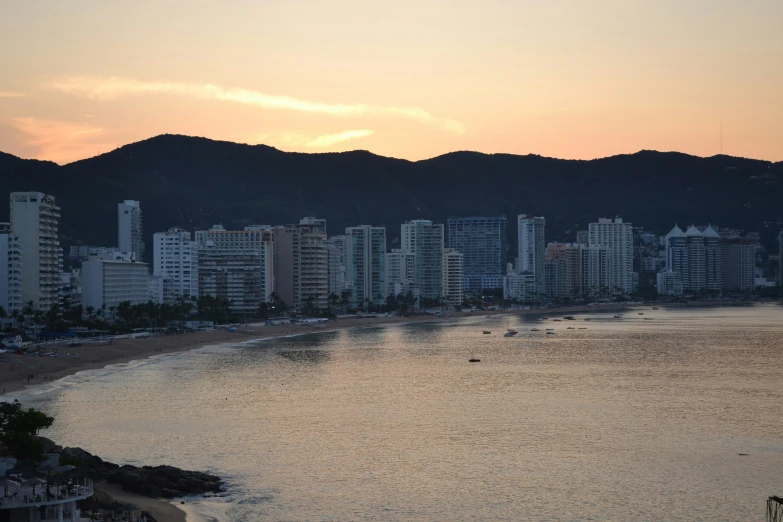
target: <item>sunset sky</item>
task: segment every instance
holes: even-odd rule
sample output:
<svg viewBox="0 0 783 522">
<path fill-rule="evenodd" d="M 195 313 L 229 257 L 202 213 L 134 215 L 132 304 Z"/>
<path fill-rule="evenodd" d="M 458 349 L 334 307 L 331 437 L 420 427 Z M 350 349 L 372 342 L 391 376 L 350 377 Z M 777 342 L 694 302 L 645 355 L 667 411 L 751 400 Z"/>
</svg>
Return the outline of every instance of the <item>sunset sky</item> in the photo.
<svg viewBox="0 0 783 522">
<path fill-rule="evenodd" d="M 106 152 L 122 145 L 164 133 L 185 134 L 252 144 L 263 143 L 288 151 L 318 152 L 363 149 L 387 156 L 421 160 L 457 149 L 586 159 L 647 149 L 675 150 L 707 157 L 721 152 L 721 123 L 724 154 L 783 161 L 783 1 L 775 0 L 280 0 L 1 0 L 0 5 L 0 152 L 64 163 Z"/>
</svg>

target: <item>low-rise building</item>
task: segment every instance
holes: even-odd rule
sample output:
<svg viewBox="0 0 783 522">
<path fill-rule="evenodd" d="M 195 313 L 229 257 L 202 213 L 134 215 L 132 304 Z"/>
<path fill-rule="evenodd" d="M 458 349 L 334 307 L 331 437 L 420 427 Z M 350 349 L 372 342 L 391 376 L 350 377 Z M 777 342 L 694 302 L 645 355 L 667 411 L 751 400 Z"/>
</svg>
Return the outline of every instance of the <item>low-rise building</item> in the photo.
<svg viewBox="0 0 783 522">
<path fill-rule="evenodd" d="M 149 301 L 149 273 L 147 264 L 135 261 L 135 256 L 131 253 L 123 253 L 110 256 L 95 256 L 84 262 L 81 269 L 82 301 L 85 308 L 91 307 L 97 310 L 105 308 L 117 307 L 121 302 L 129 302 L 133 305 L 143 304 Z"/>
<path fill-rule="evenodd" d="M 659 295 L 675 296 L 679 296 L 683 294 L 683 288 L 681 274 L 680 272 L 668 271 L 663 272 L 656 273 L 657 283 L 657 291 Z"/>
</svg>

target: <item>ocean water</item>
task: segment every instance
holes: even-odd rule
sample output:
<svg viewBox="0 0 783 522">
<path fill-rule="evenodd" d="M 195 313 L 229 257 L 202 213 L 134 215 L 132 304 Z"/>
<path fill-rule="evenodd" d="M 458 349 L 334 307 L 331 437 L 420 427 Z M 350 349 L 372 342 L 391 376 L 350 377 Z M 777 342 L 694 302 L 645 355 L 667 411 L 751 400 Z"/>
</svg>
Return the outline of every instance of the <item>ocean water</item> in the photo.
<svg viewBox="0 0 783 522">
<path fill-rule="evenodd" d="M 226 494 L 187 501 L 190 512 L 221 521 L 421 521 L 527 520 L 536 521 L 743 521 L 764 520 L 766 497 L 783 492 L 783 307 L 771 306 L 627 311 L 619 321 L 610 313 L 579 314 L 576 321 L 545 321 L 534 315 L 489 318 L 474 316 L 449 323 L 405 325 L 338 331 L 196 350 L 82 374 L 22 396 L 23 400 L 56 416 L 56 424 L 44 434 L 64 445 L 80 446 L 111 461 L 140 465 L 165 463 L 213 472 L 227 479 Z M 501 336 L 509 326 L 521 331 L 516 339 Z"/>
</svg>

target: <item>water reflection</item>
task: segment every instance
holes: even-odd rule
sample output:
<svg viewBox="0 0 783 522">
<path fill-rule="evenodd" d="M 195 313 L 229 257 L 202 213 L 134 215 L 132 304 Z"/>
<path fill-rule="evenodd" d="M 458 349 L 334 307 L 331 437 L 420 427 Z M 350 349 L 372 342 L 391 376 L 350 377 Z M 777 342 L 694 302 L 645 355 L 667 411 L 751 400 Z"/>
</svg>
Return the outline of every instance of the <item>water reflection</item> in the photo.
<svg viewBox="0 0 783 522">
<path fill-rule="evenodd" d="M 289 350 L 276 352 L 276 354 L 289 360 L 294 362 L 305 363 L 325 363 L 329 361 L 329 352 L 322 350 L 308 349 L 310 350 Z"/>
<path fill-rule="evenodd" d="M 81 446 L 112 461 L 136 460 L 143 464 L 168 463 L 186 468 L 210 470 L 230 479 L 231 490 L 225 497 L 197 503 L 222 521 L 333 520 L 640 520 L 692 521 L 704 518 L 703 500 L 710 499 L 721 508 L 721 520 L 754 520 L 779 483 L 783 460 L 783 419 L 773 413 L 783 401 L 778 362 L 783 356 L 783 325 L 780 307 L 633 312 L 616 321 L 611 314 L 581 314 L 596 321 L 561 321 L 510 317 L 507 322 L 521 334 L 505 339 L 506 318 L 473 318 L 452 324 L 391 326 L 302 336 L 172 358 L 79 384 L 37 405 L 58 415 L 57 424 L 44 434 L 64 445 Z M 566 330 L 569 325 L 587 326 L 589 330 Z M 545 328 L 555 328 L 556 335 L 545 336 Z M 466 362 L 477 355 L 481 364 Z"/>
</svg>

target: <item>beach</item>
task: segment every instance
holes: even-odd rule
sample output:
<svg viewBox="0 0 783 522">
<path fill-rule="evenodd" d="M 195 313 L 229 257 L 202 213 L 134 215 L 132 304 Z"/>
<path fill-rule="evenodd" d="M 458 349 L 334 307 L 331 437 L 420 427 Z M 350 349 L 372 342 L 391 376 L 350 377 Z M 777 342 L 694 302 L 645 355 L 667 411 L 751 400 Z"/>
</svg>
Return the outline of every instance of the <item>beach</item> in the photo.
<svg viewBox="0 0 783 522">
<path fill-rule="evenodd" d="M 86 342 L 77 348 L 65 345 L 51 346 L 57 349 L 58 356 L 41 355 L 37 356 L 23 355 L 10 351 L 0 356 L 0 388 L 3 394 L 15 392 L 30 386 L 46 384 L 81 371 L 99 369 L 113 364 L 124 363 L 166 353 L 179 352 L 208 346 L 300 334 L 324 332 L 338 329 L 445 320 L 468 316 L 467 313 L 449 312 L 441 316 L 429 314 L 407 317 L 350 317 L 316 324 L 300 323 L 272 326 L 261 323 L 248 324 L 231 331 L 220 329 L 187 333 L 123 339 L 118 339 L 106 344 L 91 344 Z M 519 313 L 520 311 L 504 312 L 476 312 L 476 314 L 486 315 L 502 313 Z"/>
</svg>

